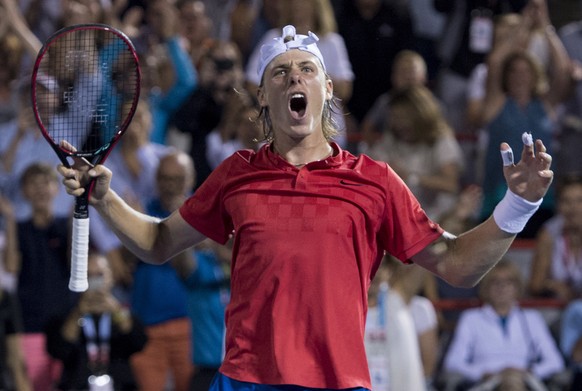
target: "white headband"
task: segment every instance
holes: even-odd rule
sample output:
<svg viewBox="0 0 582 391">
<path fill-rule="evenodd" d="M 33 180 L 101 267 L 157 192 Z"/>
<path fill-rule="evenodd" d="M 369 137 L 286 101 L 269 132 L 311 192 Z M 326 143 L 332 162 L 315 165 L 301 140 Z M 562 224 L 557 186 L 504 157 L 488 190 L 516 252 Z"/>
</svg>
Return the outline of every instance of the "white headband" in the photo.
<svg viewBox="0 0 582 391">
<path fill-rule="evenodd" d="M 267 66 L 275 57 L 292 49 L 297 49 L 309 52 L 318 58 L 322 65 L 324 70 L 326 69 L 323 57 L 316 43 L 319 39 L 316 35 L 310 31 L 306 37 L 306 35 L 296 34 L 296 30 L 294 26 L 288 25 L 283 28 L 281 37 L 274 38 L 271 43 L 265 44 L 261 47 L 259 63 L 257 71 L 260 80 Z"/>
</svg>

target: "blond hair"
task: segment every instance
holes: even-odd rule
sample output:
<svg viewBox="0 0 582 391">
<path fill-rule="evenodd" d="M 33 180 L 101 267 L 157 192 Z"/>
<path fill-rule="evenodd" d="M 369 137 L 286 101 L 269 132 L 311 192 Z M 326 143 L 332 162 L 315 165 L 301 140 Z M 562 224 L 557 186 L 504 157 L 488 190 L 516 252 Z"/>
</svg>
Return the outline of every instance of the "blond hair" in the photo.
<svg viewBox="0 0 582 391">
<path fill-rule="evenodd" d="M 426 86 L 418 85 L 403 88 L 392 93 L 390 97 L 390 107 L 402 106 L 411 110 L 413 114 L 411 119 L 413 125 L 414 139 L 427 144 L 432 145 L 440 138 L 454 133 L 445 118 L 438 102 L 431 91 Z"/>
</svg>

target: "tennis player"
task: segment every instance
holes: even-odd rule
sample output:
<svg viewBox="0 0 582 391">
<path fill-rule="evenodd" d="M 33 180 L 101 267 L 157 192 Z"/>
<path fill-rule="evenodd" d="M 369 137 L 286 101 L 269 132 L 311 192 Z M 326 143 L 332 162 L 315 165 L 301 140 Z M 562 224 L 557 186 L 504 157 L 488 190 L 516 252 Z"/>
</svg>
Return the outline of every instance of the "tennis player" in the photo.
<svg viewBox="0 0 582 391">
<path fill-rule="evenodd" d="M 80 195 L 88 178 L 96 179 L 90 202 L 130 250 L 143 260 L 159 264 L 207 237 L 223 244 L 234 234 L 231 301 L 226 312 L 226 356 L 210 390 L 250 390 L 371 389 L 363 338 L 367 304 L 367 291 L 385 251 L 405 262 L 414 262 L 454 285 L 466 287 L 475 285 L 504 254 L 540 203 L 552 180 L 551 159 L 541 141 L 524 143 L 520 161 L 515 165 L 510 147 L 504 142 L 500 147 L 509 190 L 491 218 L 472 230 L 456 237 L 446 232 L 426 216 L 418 202 L 403 182 L 386 163 L 375 161 L 364 155 L 356 157 L 330 141 L 336 132 L 330 119 L 333 88 L 314 34 L 299 35 L 293 26 L 285 26 L 281 36 L 262 47 L 258 72 L 262 81 L 258 93 L 267 144 L 257 152 L 246 150 L 235 153 L 218 166 L 190 199 L 169 217 L 161 220 L 136 212 L 109 188 L 112 173 L 102 164 L 90 169 L 79 160 L 72 170 L 60 165 L 59 170 L 70 195 Z"/>
</svg>

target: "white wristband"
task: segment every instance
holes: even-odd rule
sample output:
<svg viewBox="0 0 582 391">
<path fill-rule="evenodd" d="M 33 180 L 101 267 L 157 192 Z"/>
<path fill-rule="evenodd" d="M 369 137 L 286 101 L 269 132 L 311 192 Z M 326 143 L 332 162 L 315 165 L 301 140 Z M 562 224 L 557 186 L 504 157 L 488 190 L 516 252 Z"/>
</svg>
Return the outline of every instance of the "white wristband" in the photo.
<svg viewBox="0 0 582 391">
<path fill-rule="evenodd" d="M 493 213 L 493 218 L 500 229 L 511 234 L 516 234 L 522 231 L 530 218 L 537 210 L 542 202 L 543 198 L 535 202 L 528 201 L 512 192 L 508 189 L 504 197 L 497 205 Z"/>
</svg>

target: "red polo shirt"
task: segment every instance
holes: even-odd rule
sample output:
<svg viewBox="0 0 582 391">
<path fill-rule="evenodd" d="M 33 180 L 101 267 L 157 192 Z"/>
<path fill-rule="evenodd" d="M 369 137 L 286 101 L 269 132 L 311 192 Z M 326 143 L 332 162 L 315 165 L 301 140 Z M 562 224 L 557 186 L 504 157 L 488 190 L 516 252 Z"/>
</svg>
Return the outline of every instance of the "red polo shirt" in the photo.
<svg viewBox="0 0 582 391">
<path fill-rule="evenodd" d="M 235 236 L 232 266 L 231 300 L 226 313 L 226 356 L 220 371 L 232 379 L 263 384 L 290 384 L 316 388 L 332 388 L 371 387 L 363 339 L 367 305 L 367 289 L 385 251 L 405 261 L 439 237 L 443 231 L 438 225 L 429 220 L 414 197 L 400 179 L 387 165 L 364 156 L 357 157 L 333 144 L 334 156 L 297 169 L 265 146 L 258 152 L 240 151 L 223 162 L 180 209 L 182 217 L 196 229 L 215 241 L 225 243 L 233 230 Z"/>
</svg>

